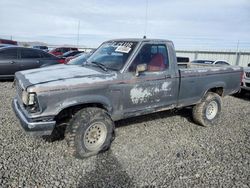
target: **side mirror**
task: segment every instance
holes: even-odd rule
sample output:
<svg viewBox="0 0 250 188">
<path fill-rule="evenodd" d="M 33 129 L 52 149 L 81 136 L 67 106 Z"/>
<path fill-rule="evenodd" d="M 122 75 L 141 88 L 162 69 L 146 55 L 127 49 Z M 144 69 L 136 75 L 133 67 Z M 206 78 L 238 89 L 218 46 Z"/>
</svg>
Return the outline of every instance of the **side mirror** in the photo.
<svg viewBox="0 0 250 188">
<path fill-rule="evenodd" d="M 137 64 L 136 71 L 136 76 L 138 77 L 139 76 L 141 72 L 145 72 L 147 69 L 147 64 L 139 64 L 138 66 Z"/>
</svg>

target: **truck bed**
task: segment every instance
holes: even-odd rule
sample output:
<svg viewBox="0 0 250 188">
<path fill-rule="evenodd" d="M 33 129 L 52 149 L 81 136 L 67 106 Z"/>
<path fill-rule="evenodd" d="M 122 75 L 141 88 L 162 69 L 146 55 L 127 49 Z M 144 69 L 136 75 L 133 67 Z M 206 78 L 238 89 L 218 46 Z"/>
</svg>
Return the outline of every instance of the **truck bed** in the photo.
<svg viewBox="0 0 250 188">
<path fill-rule="evenodd" d="M 228 95 L 236 92 L 235 89 L 240 87 L 240 76 L 239 72 L 243 72 L 241 68 L 237 66 L 226 66 L 210 65 L 206 65 L 186 63 L 187 64 L 178 64 L 179 72 L 179 94 L 178 99 L 177 106 L 183 106 L 195 104 L 200 101 L 203 95 L 211 88 L 216 88 L 221 89 L 221 96 Z"/>
</svg>

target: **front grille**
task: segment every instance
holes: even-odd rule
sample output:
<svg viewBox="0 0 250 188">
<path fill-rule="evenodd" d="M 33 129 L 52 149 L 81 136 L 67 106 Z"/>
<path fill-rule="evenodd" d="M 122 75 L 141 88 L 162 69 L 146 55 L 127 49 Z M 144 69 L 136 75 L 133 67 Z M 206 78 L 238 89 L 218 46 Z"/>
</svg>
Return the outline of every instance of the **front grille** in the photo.
<svg viewBox="0 0 250 188">
<path fill-rule="evenodd" d="M 246 77 L 250 78 L 250 72 L 245 72 Z"/>
</svg>

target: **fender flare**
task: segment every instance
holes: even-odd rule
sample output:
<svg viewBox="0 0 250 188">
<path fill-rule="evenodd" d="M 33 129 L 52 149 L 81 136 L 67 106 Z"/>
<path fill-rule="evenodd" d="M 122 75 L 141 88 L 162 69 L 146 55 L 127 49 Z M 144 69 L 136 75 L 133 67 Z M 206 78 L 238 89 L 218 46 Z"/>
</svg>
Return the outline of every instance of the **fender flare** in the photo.
<svg viewBox="0 0 250 188">
<path fill-rule="evenodd" d="M 216 83 L 212 83 L 208 85 L 206 85 L 206 88 L 205 86 L 204 91 L 201 97 L 201 99 L 205 96 L 208 91 L 215 88 L 222 88 L 223 89 L 223 93 L 224 93 L 224 89 L 226 86 L 227 85 L 223 82 L 214 82 Z"/>
<path fill-rule="evenodd" d="M 57 116 L 61 111 L 62 111 L 67 108 L 76 106 L 80 105 L 89 104 L 99 104 L 103 106 L 107 111 L 110 115 L 111 114 L 113 109 L 111 101 L 106 97 L 99 95 L 86 95 L 82 96 L 70 98 L 67 99 L 62 102 L 57 104 L 58 109 L 56 111 Z"/>
</svg>

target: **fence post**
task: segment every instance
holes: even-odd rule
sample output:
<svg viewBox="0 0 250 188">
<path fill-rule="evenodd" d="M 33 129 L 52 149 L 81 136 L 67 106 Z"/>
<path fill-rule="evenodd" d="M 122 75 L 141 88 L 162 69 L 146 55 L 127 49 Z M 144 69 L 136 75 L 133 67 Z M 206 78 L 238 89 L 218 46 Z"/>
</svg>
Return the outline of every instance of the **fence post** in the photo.
<svg viewBox="0 0 250 188">
<path fill-rule="evenodd" d="M 236 52 L 236 65 L 239 65 L 240 61 L 240 56 L 241 56 L 240 52 Z"/>
<path fill-rule="evenodd" d="M 198 59 L 198 51 L 195 51 L 195 55 L 194 59 Z"/>
</svg>

